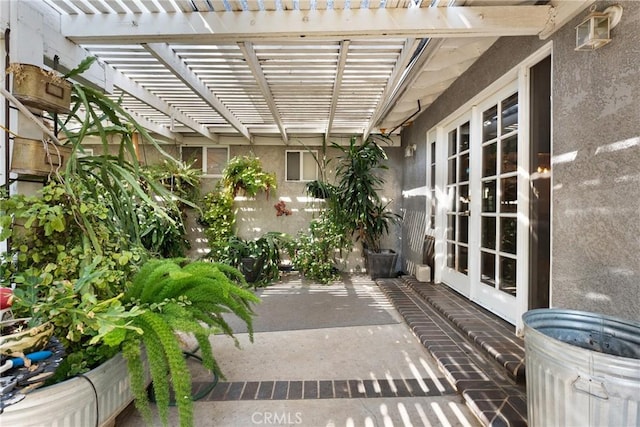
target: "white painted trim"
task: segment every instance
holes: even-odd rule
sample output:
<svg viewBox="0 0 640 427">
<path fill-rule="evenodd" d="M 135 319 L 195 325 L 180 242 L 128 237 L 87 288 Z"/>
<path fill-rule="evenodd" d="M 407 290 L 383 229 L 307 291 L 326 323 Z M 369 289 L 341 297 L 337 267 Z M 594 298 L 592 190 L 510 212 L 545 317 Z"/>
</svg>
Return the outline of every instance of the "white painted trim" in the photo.
<svg viewBox="0 0 640 427">
<path fill-rule="evenodd" d="M 489 286 L 481 282 L 480 269 L 478 269 L 478 276 L 471 278 L 476 281 L 470 286 L 475 289 L 475 297 L 474 301 L 511 323 L 515 323 L 518 316 L 516 306 L 516 298 L 498 289 L 493 289 Z M 518 93 L 518 151 L 518 158 L 523 147 L 520 145 L 521 137 L 520 120 L 522 119 L 520 106 L 523 101 L 519 92 L 519 81 L 516 77 L 477 105 L 477 110 L 481 120 L 482 112 L 491 107 L 499 103 L 513 94 Z M 517 275 L 516 276 L 516 295 L 520 292 L 520 288 L 525 285 L 518 280 L 518 275 L 522 271 L 517 268 L 522 264 L 521 260 L 524 256 L 527 260 L 526 265 L 528 271 L 528 249 L 526 255 L 518 252 L 519 245 L 518 244 L 516 260 Z M 495 274 L 499 276 L 499 263 L 500 251 L 498 247 L 498 243 L 496 240 L 496 260 L 498 263 Z M 500 214 L 500 205 L 496 206 L 496 217 L 504 218 L 510 215 Z M 478 246 L 477 256 L 480 257 L 480 246 Z M 518 198 L 518 210 L 522 209 Z M 496 190 L 498 195 L 501 191 L 499 187 Z M 517 233 L 517 240 L 520 241 L 520 235 Z M 499 235 L 499 228 L 496 228 L 497 235 Z M 499 138 L 497 142 L 498 144 L 503 140 Z M 481 231 L 478 227 L 477 231 L 478 235 Z M 481 217 L 481 211 L 477 213 Z"/>
<path fill-rule="evenodd" d="M 165 66 L 178 78 L 203 100 L 215 110 L 242 135 L 248 140 L 251 140 L 251 135 L 246 127 L 233 115 L 219 98 L 209 90 L 209 89 L 202 81 L 166 43 L 151 43 L 143 45 L 146 50 Z"/>
<path fill-rule="evenodd" d="M 522 66 L 519 71 L 518 82 L 518 172 L 517 196 L 518 200 L 517 217 L 517 236 L 516 251 L 518 255 L 516 259 L 516 314 L 515 319 L 516 332 L 522 332 L 524 327 L 522 315 L 528 309 L 530 266 L 530 259 L 531 255 L 529 250 L 530 234 L 530 200 L 529 195 L 531 183 L 530 178 L 530 125 L 530 76 L 529 67 Z"/>
<path fill-rule="evenodd" d="M 447 160 L 446 145 L 446 137 L 444 127 L 440 125 L 434 128 L 436 133 L 436 197 L 438 198 L 436 214 L 435 251 L 435 258 L 434 263 L 435 269 L 434 276 L 434 280 L 437 284 L 443 281 L 443 272 L 446 265 L 446 191 L 446 185 L 442 186 L 446 181 L 446 164 Z"/>
<path fill-rule="evenodd" d="M 469 276 L 470 280 L 480 280 L 481 268 L 480 256 L 481 236 L 481 212 L 482 208 L 481 197 L 476 197 L 482 194 L 482 183 L 481 179 L 482 173 L 482 121 L 481 110 L 476 106 L 471 107 L 470 128 L 470 180 L 469 185 L 470 205 L 471 215 L 469 219 Z M 475 301 L 479 298 L 477 286 L 470 284 L 470 300 Z"/>
<path fill-rule="evenodd" d="M 161 13 L 61 15 L 63 34 L 77 43 L 152 43 L 157 42 L 202 44 L 226 41 L 260 41 L 278 39 L 294 39 L 307 38 L 344 40 L 348 39 L 380 37 L 409 37 L 424 38 L 513 36 L 538 35 L 547 25 L 552 8 L 548 5 L 476 6 L 437 8 L 392 8 L 306 11 L 302 10 L 182 13 L 173 14 Z"/>
<path fill-rule="evenodd" d="M 425 148 L 425 157 L 426 161 L 425 174 L 426 192 L 425 209 L 426 215 L 424 235 L 431 234 L 431 228 L 436 229 L 436 225 L 431 223 L 431 204 L 432 200 L 431 193 L 431 187 L 436 188 L 436 195 L 437 193 L 437 163 L 436 159 L 432 159 L 431 152 L 431 144 L 436 143 L 435 158 L 437 155 L 437 132 L 433 130 L 427 132 L 426 139 L 423 143 Z M 434 182 L 431 182 L 431 171 L 430 169 L 433 162 L 436 172 L 434 175 Z M 439 204 L 436 197 L 436 206 L 439 206 Z M 437 211 L 435 216 L 437 217 Z"/>
<path fill-rule="evenodd" d="M 468 235 L 467 249 L 468 253 L 467 264 L 467 274 L 460 273 L 456 269 L 448 267 L 446 263 L 447 253 L 447 238 L 446 233 L 449 201 L 447 193 L 448 163 L 448 135 L 451 130 L 458 129 L 463 124 L 467 122 L 471 125 L 471 111 L 469 110 L 463 114 L 458 116 L 453 120 L 449 121 L 446 125 L 442 127 L 442 143 L 441 148 L 444 159 L 442 166 L 443 171 L 441 185 L 443 189 L 443 208 L 442 212 L 444 216 L 443 220 L 444 224 L 443 256 L 444 262 L 442 272 L 442 280 L 448 282 L 449 285 L 459 292 L 467 297 L 471 295 L 470 267 L 469 262 L 470 256 L 471 242 L 469 238 L 471 234 L 471 227 L 469 222 L 467 231 Z M 459 169 L 459 164 L 456 173 L 456 183 L 458 182 Z M 458 150 L 456 150 L 456 158 L 460 157 Z M 457 207 L 458 201 L 454 201 Z M 455 231 L 459 232 L 458 227 Z M 456 188 L 460 187 L 456 184 Z"/>
</svg>

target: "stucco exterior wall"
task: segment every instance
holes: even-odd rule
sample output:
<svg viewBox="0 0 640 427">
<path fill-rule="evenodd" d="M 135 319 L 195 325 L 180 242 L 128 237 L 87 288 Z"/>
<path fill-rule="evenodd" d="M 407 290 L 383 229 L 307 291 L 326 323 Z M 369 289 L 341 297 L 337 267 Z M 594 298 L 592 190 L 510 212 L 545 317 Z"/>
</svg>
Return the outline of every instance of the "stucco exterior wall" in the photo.
<svg viewBox="0 0 640 427">
<path fill-rule="evenodd" d="M 640 158 L 640 35 L 640 2 L 618 2 L 625 8 L 622 20 L 612 32 L 613 42 L 593 52 L 575 52 L 575 28 L 586 13 L 581 14 L 553 35 L 552 72 L 552 132 L 553 168 L 551 306 L 596 312 L 640 321 L 640 312 L 637 307 L 640 296 Z M 414 158 L 404 159 L 403 190 L 407 191 L 425 185 L 426 134 L 428 130 L 547 42 L 534 37 L 501 38 L 458 80 L 402 133 L 402 145 L 417 144 L 418 150 Z M 403 198 L 403 211 L 418 216 L 425 210 L 425 197 Z M 404 226 L 403 264 L 418 262 L 421 255 L 407 247 L 408 237 L 415 231 Z M 597 1 L 597 11 L 615 3 Z"/>
<path fill-rule="evenodd" d="M 554 36 L 553 75 L 553 151 L 555 162 L 553 166 L 552 267 L 552 306 L 592 311 L 640 321 L 638 306 L 640 299 L 640 2 L 620 2 L 624 9 L 622 20 L 612 31 L 612 42 L 594 52 L 574 52 L 575 34 L 573 29 L 580 19 L 569 24 Z M 602 10 L 611 3 L 598 3 L 598 10 Z"/>
<path fill-rule="evenodd" d="M 264 171 L 276 173 L 277 187 L 267 198 L 266 194 L 258 194 L 255 198 L 236 200 L 236 234 L 243 239 L 255 239 L 270 231 L 282 232 L 294 236 L 300 231 L 306 231 L 310 222 L 323 207 L 323 203 L 307 201 L 304 182 L 286 182 L 285 177 L 285 151 L 304 148 L 289 146 L 257 146 L 252 149 L 248 146 L 230 146 L 230 157 L 250 154 L 251 150 L 262 162 Z M 384 147 L 388 157 L 387 170 L 383 173 L 385 184 L 382 194 L 385 201 L 391 201 L 390 210 L 400 214 L 401 163 L 402 159 L 401 149 L 397 147 Z M 397 224 L 382 242 L 383 246 L 400 252 L 401 246 L 400 224 Z M 348 259 L 346 269 L 350 271 L 360 271 L 365 267 L 357 244 L 355 250 Z M 293 212 L 290 216 L 276 216 L 274 205 L 281 200 L 285 201 L 286 207 Z M 332 160 L 327 169 L 327 179 L 332 183 L 335 175 L 336 160 Z M 340 153 L 336 149 L 328 148 L 327 153 L 328 158 L 333 158 Z M 308 147 L 312 150 L 321 151 L 321 147 Z"/>
</svg>

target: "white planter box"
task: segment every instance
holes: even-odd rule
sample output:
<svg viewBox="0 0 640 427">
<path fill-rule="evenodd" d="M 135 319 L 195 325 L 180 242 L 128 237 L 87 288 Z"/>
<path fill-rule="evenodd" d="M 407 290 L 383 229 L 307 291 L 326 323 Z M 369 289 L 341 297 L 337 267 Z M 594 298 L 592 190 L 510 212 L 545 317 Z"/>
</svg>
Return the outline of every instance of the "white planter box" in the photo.
<svg viewBox="0 0 640 427">
<path fill-rule="evenodd" d="M 120 353 L 118 355 L 83 376 L 87 378 L 76 377 L 55 385 L 43 388 L 30 393 L 19 403 L 6 407 L 0 418 L 0 426 L 42 427 L 113 426 L 115 421 L 115 417 L 129 405 L 133 399 L 126 362 Z"/>
</svg>

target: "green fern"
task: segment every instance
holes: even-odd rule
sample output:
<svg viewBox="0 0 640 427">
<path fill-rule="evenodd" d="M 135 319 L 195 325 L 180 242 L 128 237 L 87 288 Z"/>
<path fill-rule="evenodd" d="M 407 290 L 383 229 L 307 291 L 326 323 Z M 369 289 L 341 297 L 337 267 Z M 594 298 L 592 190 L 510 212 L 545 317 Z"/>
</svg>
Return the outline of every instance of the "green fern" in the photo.
<svg viewBox="0 0 640 427">
<path fill-rule="evenodd" d="M 137 318 L 146 323 L 145 332 L 143 336 L 152 332 L 156 333 L 161 345 L 166 362 L 167 362 L 180 418 L 181 425 L 188 426 L 193 425 L 192 418 L 191 379 L 189 370 L 178 341 L 175 336 L 175 332 L 161 314 L 148 311 Z M 161 401 L 157 400 L 159 412 L 162 408 L 161 417 L 163 424 L 167 424 L 167 408 L 169 403 L 167 395 L 167 401 Z M 154 381 L 154 392 L 156 389 L 156 379 L 166 383 L 167 370 L 154 374 L 152 369 L 152 377 Z M 143 338 L 146 347 L 147 340 Z M 152 368 L 150 361 L 150 369 Z"/>
<path fill-rule="evenodd" d="M 180 269 L 175 263 L 163 263 L 162 260 L 154 259 L 146 262 L 140 270 L 134 277 L 127 293 L 129 299 L 136 299 L 141 298 L 142 293 L 150 283 L 158 282 L 162 275 L 171 270 Z"/>
<path fill-rule="evenodd" d="M 147 397 L 144 367 L 141 358 L 141 349 L 138 341 L 133 340 L 123 342 L 122 351 L 124 357 L 127 362 L 127 367 L 130 375 L 130 379 L 132 394 L 136 396 L 135 405 L 147 423 L 151 425 L 152 419 L 152 415 Z"/>
<path fill-rule="evenodd" d="M 175 332 L 192 333 L 200 346 L 204 366 L 222 377 L 222 373 L 214 357 L 209 337 L 214 332 L 221 331 L 233 338 L 237 344 L 232 329 L 223 317 L 224 312 L 235 314 L 247 324 L 251 340 L 253 331 L 252 319 L 254 314 L 252 306 L 260 300 L 249 290 L 240 287 L 245 285 L 241 273 L 225 265 L 205 262 L 190 262 L 184 259 L 150 260 L 133 279 L 130 287 L 123 299 L 126 303 L 140 307 L 143 311 L 131 324 L 144 332 L 140 334 L 133 329 L 127 332 L 125 340 L 127 351 L 123 351 L 129 367 L 136 404 L 148 423 L 151 421 L 148 403 L 141 381 L 143 377 L 140 353 L 133 350 L 132 346 L 144 344 L 161 422 L 166 426 L 168 421 L 169 387 L 173 388 L 182 426 L 192 426 L 193 410 L 191 394 L 191 380 L 187 364 Z"/>
</svg>

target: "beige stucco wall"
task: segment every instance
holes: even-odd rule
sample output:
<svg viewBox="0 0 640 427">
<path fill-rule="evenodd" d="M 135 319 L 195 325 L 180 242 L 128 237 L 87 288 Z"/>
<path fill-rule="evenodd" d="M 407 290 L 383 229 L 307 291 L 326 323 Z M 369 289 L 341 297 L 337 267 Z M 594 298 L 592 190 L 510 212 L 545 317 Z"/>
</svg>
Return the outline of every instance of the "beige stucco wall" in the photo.
<svg viewBox="0 0 640 427">
<path fill-rule="evenodd" d="M 236 234 L 245 239 L 254 239 L 269 231 L 282 232 L 294 236 L 300 231 L 306 231 L 310 222 L 322 207 L 322 203 L 308 201 L 304 189 L 306 183 L 296 182 L 286 182 L 285 177 L 285 152 L 289 149 L 302 149 L 301 147 L 277 146 L 230 146 L 230 157 L 253 153 L 262 160 L 264 171 L 276 173 L 277 189 L 268 196 L 260 194 L 254 198 L 236 200 Z M 400 184 L 401 178 L 399 165 L 401 157 L 401 149 L 397 147 L 385 147 L 389 159 L 388 163 L 389 169 L 384 172 L 385 185 L 382 197 L 393 202 L 390 209 L 400 214 Z M 362 271 L 365 267 L 357 244 L 354 251 L 349 257 L 345 268 L 349 271 Z M 384 246 L 400 251 L 400 229 L 397 225 L 383 242 Z M 274 205 L 281 200 L 285 201 L 287 208 L 293 212 L 290 216 L 276 216 Z M 327 167 L 327 178 L 331 183 L 334 177 L 336 162 L 332 160 Z M 327 158 L 333 158 L 338 154 L 338 150 L 327 148 Z M 307 147 L 321 153 L 321 147 Z"/>
</svg>

